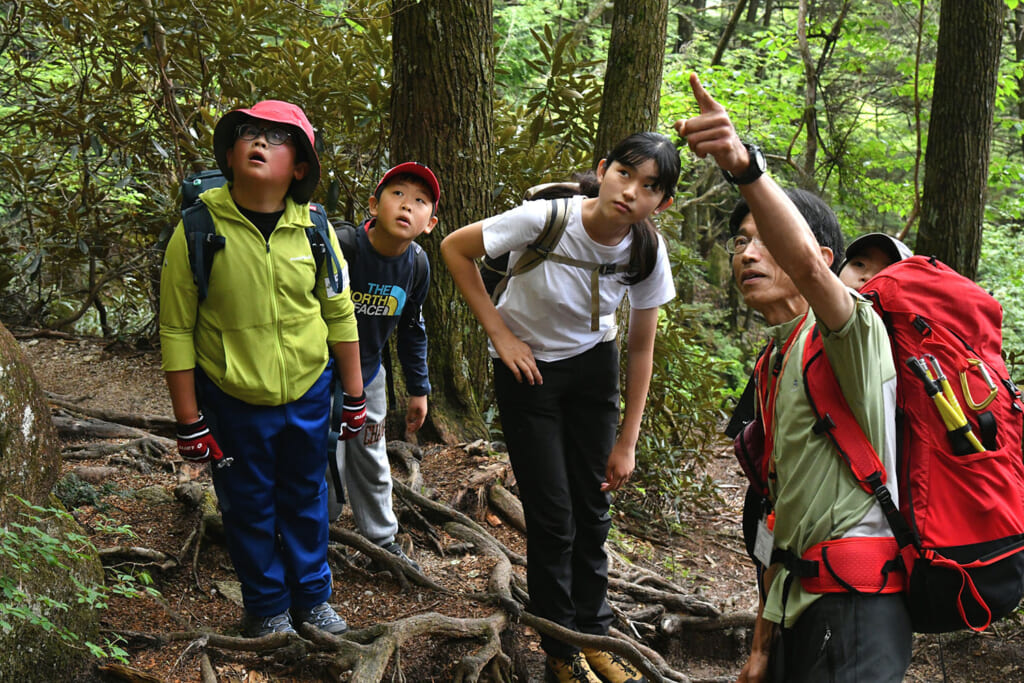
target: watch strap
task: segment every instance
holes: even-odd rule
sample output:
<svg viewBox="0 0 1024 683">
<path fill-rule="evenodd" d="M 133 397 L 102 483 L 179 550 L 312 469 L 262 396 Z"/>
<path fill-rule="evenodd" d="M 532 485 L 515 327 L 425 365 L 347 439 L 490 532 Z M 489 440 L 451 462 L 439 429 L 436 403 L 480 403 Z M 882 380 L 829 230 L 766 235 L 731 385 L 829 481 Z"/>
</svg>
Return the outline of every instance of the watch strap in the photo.
<svg viewBox="0 0 1024 683">
<path fill-rule="evenodd" d="M 766 166 L 763 153 L 756 145 L 748 143 L 744 143 L 745 148 L 748 150 L 749 164 L 746 170 L 739 174 L 735 175 L 723 169 L 722 173 L 726 181 L 734 185 L 745 185 L 753 182 L 762 176 L 766 170 Z"/>
</svg>

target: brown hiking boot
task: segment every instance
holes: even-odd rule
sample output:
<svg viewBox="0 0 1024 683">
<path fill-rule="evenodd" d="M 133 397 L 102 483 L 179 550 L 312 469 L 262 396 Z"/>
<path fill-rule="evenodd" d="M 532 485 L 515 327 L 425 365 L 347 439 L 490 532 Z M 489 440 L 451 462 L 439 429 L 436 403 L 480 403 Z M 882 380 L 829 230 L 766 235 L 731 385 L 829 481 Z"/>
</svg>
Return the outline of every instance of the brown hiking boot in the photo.
<svg viewBox="0 0 1024 683">
<path fill-rule="evenodd" d="M 567 658 L 547 657 L 545 669 L 545 683 L 601 683 L 601 679 L 592 671 L 582 653 L 576 652 Z"/>
<path fill-rule="evenodd" d="M 601 650 L 585 648 L 582 652 L 586 661 L 601 681 L 605 683 L 647 683 L 647 680 L 640 671 L 624 658 L 617 654 Z"/>
</svg>

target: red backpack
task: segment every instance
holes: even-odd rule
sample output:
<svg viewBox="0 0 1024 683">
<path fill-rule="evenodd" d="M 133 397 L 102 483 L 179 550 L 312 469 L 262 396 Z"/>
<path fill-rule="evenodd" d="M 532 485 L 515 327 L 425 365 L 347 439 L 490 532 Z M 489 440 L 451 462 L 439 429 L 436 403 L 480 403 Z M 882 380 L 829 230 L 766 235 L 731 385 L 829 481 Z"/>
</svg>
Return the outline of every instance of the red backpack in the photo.
<svg viewBox="0 0 1024 683">
<path fill-rule="evenodd" d="M 884 486 L 885 470 L 846 403 L 816 331 L 809 336 L 804 353 L 805 390 L 819 419 L 814 432 L 828 435 L 862 487 L 878 499 L 894 533 L 902 571 L 892 574 L 892 557 L 868 558 L 881 545 L 869 546 L 870 539 L 842 539 L 811 548 L 800 561 L 805 570 L 800 581 L 817 585 L 817 592 L 860 590 L 854 578 L 863 576 L 865 564 L 874 567 L 875 580 L 866 592 L 890 592 L 894 576 L 901 578 L 915 632 L 947 632 L 967 627 L 980 632 L 1015 609 L 1024 594 L 1024 462 L 1022 458 L 1022 427 L 1024 412 L 1020 392 L 1010 378 L 1001 355 L 1002 307 L 978 285 L 936 260 L 918 255 L 888 266 L 860 289 L 886 324 L 897 372 L 897 464 L 900 498 L 898 511 Z M 844 544 L 855 549 L 860 540 L 865 552 L 843 554 Z"/>
</svg>

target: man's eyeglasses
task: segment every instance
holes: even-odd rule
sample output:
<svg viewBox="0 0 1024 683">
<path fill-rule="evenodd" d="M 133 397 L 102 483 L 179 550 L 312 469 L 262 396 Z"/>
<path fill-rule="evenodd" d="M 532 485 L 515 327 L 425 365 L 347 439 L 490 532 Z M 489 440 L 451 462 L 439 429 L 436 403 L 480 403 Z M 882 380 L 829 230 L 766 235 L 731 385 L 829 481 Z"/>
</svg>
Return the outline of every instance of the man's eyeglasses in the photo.
<svg viewBox="0 0 1024 683">
<path fill-rule="evenodd" d="M 744 235 L 737 235 L 732 237 L 726 242 L 725 247 L 728 254 L 733 255 L 742 254 L 753 242 L 763 248 L 764 242 L 757 237 L 752 238 Z"/>
<path fill-rule="evenodd" d="M 279 126 L 265 128 L 249 123 L 239 124 L 236 130 L 236 134 L 237 138 L 245 141 L 251 141 L 262 135 L 269 144 L 274 145 L 283 145 L 293 134 L 286 128 Z"/>
</svg>

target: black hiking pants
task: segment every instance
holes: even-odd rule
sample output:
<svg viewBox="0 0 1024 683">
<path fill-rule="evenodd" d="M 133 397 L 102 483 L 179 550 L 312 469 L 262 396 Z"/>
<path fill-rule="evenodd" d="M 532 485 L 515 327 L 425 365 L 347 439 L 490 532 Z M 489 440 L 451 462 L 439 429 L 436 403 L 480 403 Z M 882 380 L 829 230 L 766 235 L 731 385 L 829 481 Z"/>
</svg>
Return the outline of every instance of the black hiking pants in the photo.
<svg viewBox="0 0 1024 683">
<path fill-rule="evenodd" d="M 912 642 L 911 624 L 903 594 L 861 595 L 846 593 L 825 594 L 804 612 L 793 627 L 783 629 L 772 656 L 772 683 L 900 683 L 910 663 Z"/>
<path fill-rule="evenodd" d="M 555 362 L 537 362 L 544 384 L 519 383 L 502 361 L 494 359 L 495 390 L 504 434 L 523 506 L 527 530 L 527 577 L 531 612 L 572 630 L 595 635 L 605 635 L 614 617 L 606 601 L 608 566 L 604 545 L 610 526 L 610 495 L 599 490 L 616 433 L 619 412 L 618 349 L 614 342 L 605 342 L 575 357 Z M 547 654 L 565 659 L 577 649 L 543 634 L 540 641 Z"/>
</svg>

